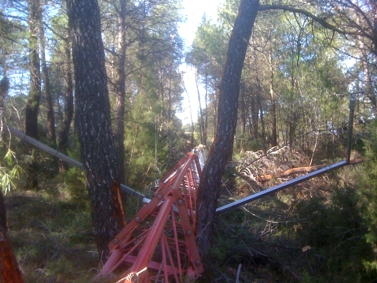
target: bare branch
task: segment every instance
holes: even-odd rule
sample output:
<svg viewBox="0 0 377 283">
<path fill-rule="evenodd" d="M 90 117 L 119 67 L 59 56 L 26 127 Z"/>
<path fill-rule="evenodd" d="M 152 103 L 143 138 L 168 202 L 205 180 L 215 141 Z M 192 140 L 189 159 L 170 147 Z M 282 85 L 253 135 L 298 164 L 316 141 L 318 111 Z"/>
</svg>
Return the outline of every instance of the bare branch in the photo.
<svg viewBox="0 0 377 283">
<path fill-rule="evenodd" d="M 375 41 L 375 40 L 372 35 L 366 33 L 361 30 L 355 31 L 349 31 L 341 29 L 327 22 L 326 19 L 318 17 L 314 15 L 306 10 L 293 7 L 284 5 L 260 5 L 258 10 L 260 11 L 273 10 L 280 10 L 287 11 L 295 13 L 299 13 L 304 15 L 310 18 L 314 21 L 320 24 L 324 27 L 339 33 L 339 34 L 346 35 L 364 36 L 373 41 Z"/>
</svg>

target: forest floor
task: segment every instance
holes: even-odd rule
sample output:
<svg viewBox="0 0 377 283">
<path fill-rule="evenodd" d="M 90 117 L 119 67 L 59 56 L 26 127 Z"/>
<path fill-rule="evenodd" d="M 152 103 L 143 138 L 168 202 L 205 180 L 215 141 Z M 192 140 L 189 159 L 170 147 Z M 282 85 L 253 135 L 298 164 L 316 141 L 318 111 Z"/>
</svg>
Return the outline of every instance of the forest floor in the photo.
<svg viewBox="0 0 377 283">
<path fill-rule="evenodd" d="M 355 194 L 358 166 L 341 169 L 313 179 L 216 217 L 212 249 L 204 260 L 206 270 L 199 282 L 375 282 L 366 280 L 362 263 L 370 249 L 363 236 L 366 232 L 357 209 Z M 26 283 L 45 283 L 92 282 L 99 269 L 98 257 L 91 225 L 89 204 L 85 197 L 81 199 L 69 197 L 69 192 L 63 183 L 51 182 L 42 185 L 40 191 L 16 192 L 8 193 L 5 197 L 8 221 L 9 235 Z M 254 176 L 281 171 L 308 163 L 303 154 L 281 151 L 279 156 L 266 159 L 256 153 L 248 152 L 237 158 L 237 162 L 230 164 L 224 182 L 222 197 L 219 201 L 222 205 L 285 181 L 288 177 L 272 179 L 268 182 L 261 183 Z M 127 215 L 135 214 L 137 204 L 130 198 Z M 283 154 L 296 154 L 294 159 Z M 288 160 L 296 160 L 294 164 L 287 164 Z"/>
<path fill-rule="evenodd" d="M 75 203 L 66 202 L 58 199 L 54 199 L 39 192 L 16 193 L 8 195 L 5 198 L 7 212 L 9 235 L 25 280 L 25 282 L 45 283 L 62 282 L 90 282 L 91 278 L 97 273 L 98 257 L 91 226 L 90 216 L 87 208 L 79 206 Z"/>
</svg>

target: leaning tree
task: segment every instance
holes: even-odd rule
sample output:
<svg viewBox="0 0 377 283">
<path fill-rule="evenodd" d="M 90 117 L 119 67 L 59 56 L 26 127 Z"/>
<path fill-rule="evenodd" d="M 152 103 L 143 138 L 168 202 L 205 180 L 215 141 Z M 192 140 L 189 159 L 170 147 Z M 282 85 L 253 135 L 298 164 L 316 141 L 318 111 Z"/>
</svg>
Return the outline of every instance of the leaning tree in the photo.
<svg viewBox="0 0 377 283">
<path fill-rule="evenodd" d="M 197 231 L 199 248 L 202 253 L 206 253 L 210 246 L 210 237 L 212 230 L 212 224 L 216 210 L 217 198 L 221 183 L 221 178 L 224 172 L 226 163 L 228 162 L 232 155 L 234 136 L 236 130 L 238 103 L 241 75 L 248 45 L 252 30 L 257 14 L 259 4 L 259 0 L 243 0 L 240 5 L 238 13 L 229 42 L 227 57 L 220 85 L 220 95 L 218 109 L 218 116 L 217 131 L 214 142 L 211 147 L 209 156 L 203 171 L 199 188 L 199 197 L 198 218 Z"/>
</svg>

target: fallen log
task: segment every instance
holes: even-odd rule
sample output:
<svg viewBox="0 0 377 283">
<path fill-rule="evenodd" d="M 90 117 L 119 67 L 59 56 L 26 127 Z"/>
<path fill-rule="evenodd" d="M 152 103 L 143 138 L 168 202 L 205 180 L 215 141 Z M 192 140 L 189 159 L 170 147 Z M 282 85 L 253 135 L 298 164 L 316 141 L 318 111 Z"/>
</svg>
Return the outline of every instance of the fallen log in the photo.
<svg viewBox="0 0 377 283">
<path fill-rule="evenodd" d="M 261 183 L 264 183 L 273 179 L 281 178 L 285 178 L 295 174 L 299 174 L 308 173 L 318 170 L 327 166 L 330 166 L 327 164 L 325 165 L 318 165 L 303 167 L 298 167 L 289 169 L 282 172 L 277 173 L 273 174 L 268 174 L 256 177 L 257 181 Z M 350 161 L 349 164 L 352 165 L 358 164 L 364 161 L 363 160 L 363 159 L 358 158 L 360 159 L 355 159 Z"/>
</svg>

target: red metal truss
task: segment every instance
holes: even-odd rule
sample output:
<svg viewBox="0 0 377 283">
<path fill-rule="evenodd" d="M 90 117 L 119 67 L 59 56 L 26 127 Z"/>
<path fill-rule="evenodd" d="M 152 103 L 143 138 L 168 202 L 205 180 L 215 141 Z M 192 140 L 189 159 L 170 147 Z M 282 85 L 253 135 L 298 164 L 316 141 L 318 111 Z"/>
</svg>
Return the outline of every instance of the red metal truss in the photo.
<svg viewBox="0 0 377 283">
<path fill-rule="evenodd" d="M 201 262 L 195 238 L 195 232 L 196 218 L 195 214 L 199 180 L 201 170 L 197 155 L 189 152 L 170 172 L 166 174 L 161 181 L 153 199 L 142 207 L 131 222 L 117 235 L 109 245 L 110 253 L 108 260 L 100 272 L 100 276 L 105 276 L 111 273 L 119 273 L 121 279 L 117 282 L 137 282 L 141 283 L 152 282 L 185 282 L 196 279 L 203 271 L 203 266 Z"/>
</svg>

